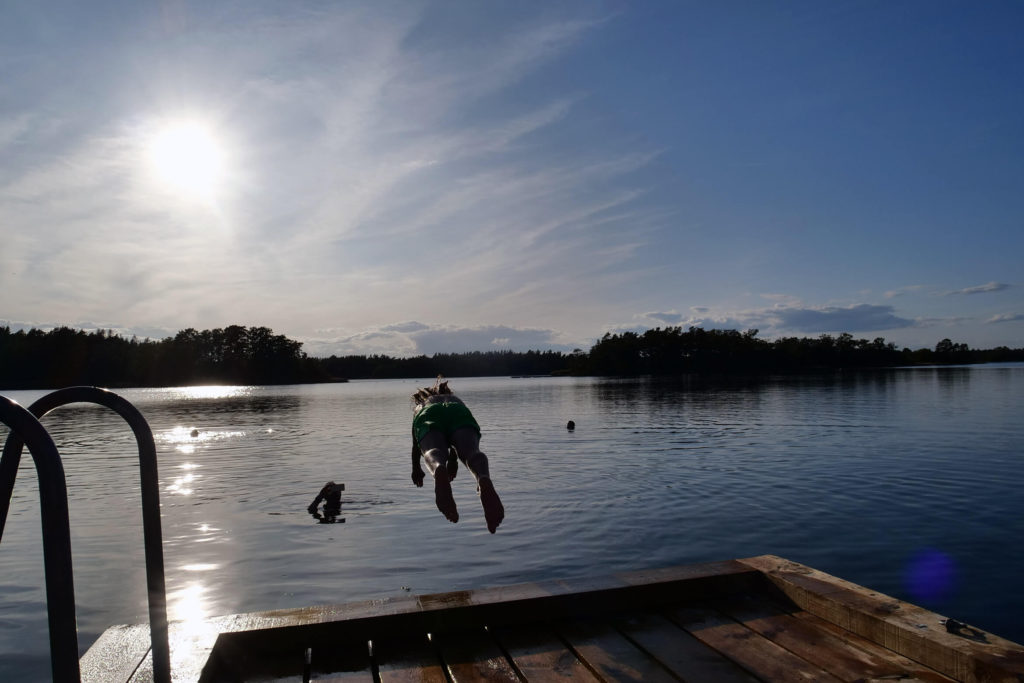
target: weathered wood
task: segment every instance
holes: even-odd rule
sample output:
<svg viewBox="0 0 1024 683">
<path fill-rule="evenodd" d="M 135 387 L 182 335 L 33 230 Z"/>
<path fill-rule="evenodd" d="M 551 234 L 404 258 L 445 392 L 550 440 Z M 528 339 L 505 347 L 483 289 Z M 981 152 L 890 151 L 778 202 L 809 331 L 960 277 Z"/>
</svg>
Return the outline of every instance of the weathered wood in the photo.
<svg viewBox="0 0 1024 683">
<path fill-rule="evenodd" d="M 376 683 L 371 670 L 362 670 L 360 671 L 351 671 L 333 672 L 326 674 L 316 674 L 310 680 L 317 683 Z"/>
<path fill-rule="evenodd" d="M 447 633 L 439 636 L 432 635 L 440 650 L 441 656 L 453 683 L 464 683 L 474 681 L 494 681 L 510 683 L 519 683 L 518 676 L 490 634 L 482 630 Z"/>
<path fill-rule="evenodd" d="M 698 640 L 675 624 L 660 616 L 648 614 L 634 615 L 616 622 L 616 627 L 635 643 L 676 675 L 688 683 L 753 683 L 757 680 L 731 661 L 712 648 Z"/>
<path fill-rule="evenodd" d="M 802 611 L 792 613 L 793 618 L 812 623 L 819 629 L 830 632 L 835 637 L 875 656 L 882 657 L 888 657 L 906 669 L 910 677 L 906 681 L 927 681 L 937 683 L 950 683 L 953 679 L 884 647 L 813 615 Z"/>
<path fill-rule="evenodd" d="M 425 634 L 418 638 L 414 637 L 403 639 L 385 638 L 373 641 L 373 658 L 377 666 L 381 683 L 447 683 L 443 667 L 435 648 L 427 639 Z"/>
<path fill-rule="evenodd" d="M 575 621 L 557 625 L 556 632 L 567 641 L 579 658 L 604 681 L 633 681 L 674 682 L 675 678 L 658 662 L 627 639 L 607 623 L 592 621 Z"/>
<path fill-rule="evenodd" d="M 586 667 L 580 659 L 544 624 L 515 627 L 511 629 L 505 628 L 497 629 L 495 635 L 500 646 L 511 659 L 516 671 L 529 683 L 546 683 L 569 680 L 578 681 L 594 681 L 598 680 Z"/>
<path fill-rule="evenodd" d="M 738 561 L 744 565 L 760 571 L 780 590 L 801 609 L 907 657 L 954 679 L 969 683 L 1006 680 L 1015 681 L 1024 679 L 1024 650 L 1021 646 L 988 633 L 976 631 L 971 638 L 946 632 L 943 616 L 813 569 L 775 556 L 761 556 Z"/>
<path fill-rule="evenodd" d="M 837 683 L 840 679 L 812 664 L 718 612 L 705 608 L 676 608 L 667 613 L 669 617 L 704 643 L 712 647 L 750 672 L 756 677 L 768 681 L 796 681 Z"/>
<path fill-rule="evenodd" d="M 806 619 L 801 619 L 775 602 L 761 597 L 747 596 L 734 598 L 716 606 L 719 610 L 757 633 L 821 668 L 845 680 L 868 678 L 949 682 L 949 678 L 867 640 L 851 634 L 844 638 L 825 627 L 824 621 L 802 612 Z"/>
<path fill-rule="evenodd" d="M 956 680 L 1015 680 L 1024 675 L 1024 647 L 978 632 L 979 642 L 945 632 L 940 616 L 772 555 L 759 558 L 619 574 L 604 578 L 541 582 L 530 584 L 223 617 L 170 625 L 172 671 L 176 683 L 301 677 L 304 651 L 313 648 L 314 680 L 369 678 L 376 667 L 380 681 L 517 680 L 563 680 L 568 677 L 613 680 L 749 681 L 751 675 L 764 680 L 861 680 L 902 674 L 923 681 L 940 681 L 936 668 Z M 116 627 L 104 634 L 82 660 L 83 679 L 100 683 L 147 683 L 153 679 L 146 626 Z M 742 599 L 745 594 L 760 596 L 750 603 Z M 440 647 L 426 643 L 430 632 Z M 366 641 L 374 642 L 372 659 Z"/>
<path fill-rule="evenodd" d="M 361 639 L 326 644 L 311 648 L 311 662 L 314 680 L 318 681 L 338 683 L 374 683 L 374 679 L 368 641 Z"/>
<path fill-rule="evenodd" d="M 150 630 L 148 625 L 119 625 L 108 628 L 83 656 L 80 663 L 82 683 L 105 683 L 109 681 L 128 681 L 146 658 L 150 650 Z"/>
<path fill-rule="evenodd" d="M 213 648 L 207 656 L 214 663 L 210 673 L 204 673 L 203 680 L 215 680 L 216 662 L 223 659 L 217 652 L 231 652 L 231 659 L 257 651 L 266 657 L 283 656 L 316 643 L 360 637 L 371 640 L 389 636 L 417 636 L 421 634 L 477 629 L 496 624 L 511 626 L 533 622 L 539 612 L 550 618 L 582 618 L 699 596 L 728 594 L 744 587 L 756 578 L 756 571 L 731 561 L 687 566 L 674 569 L 599 578 L 548 582 L 373 601 L 346 606 L 331 606 L 230 616 L 218 620 L 216 646 L 206 642 L 201 646 Z"/>
</svg>

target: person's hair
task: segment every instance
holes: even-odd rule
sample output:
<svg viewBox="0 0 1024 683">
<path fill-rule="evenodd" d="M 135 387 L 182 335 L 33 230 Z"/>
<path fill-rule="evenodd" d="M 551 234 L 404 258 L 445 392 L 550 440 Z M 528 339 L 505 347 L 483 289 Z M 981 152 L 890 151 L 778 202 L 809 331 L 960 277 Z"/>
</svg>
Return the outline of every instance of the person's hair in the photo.
<svg viewBox="0 0 1024 683">
<path fill-rule="evenodd" d="M 443 375 L 438 375 L 434 385 L 431 387 L 424 387 L 418 390 L 412 397 L 413 401 L 418 404 L 424 403 L 430 396 L 442 394 L 453 394 L 448 385 L 448 381 L 443 379 Z"/>
</svg>

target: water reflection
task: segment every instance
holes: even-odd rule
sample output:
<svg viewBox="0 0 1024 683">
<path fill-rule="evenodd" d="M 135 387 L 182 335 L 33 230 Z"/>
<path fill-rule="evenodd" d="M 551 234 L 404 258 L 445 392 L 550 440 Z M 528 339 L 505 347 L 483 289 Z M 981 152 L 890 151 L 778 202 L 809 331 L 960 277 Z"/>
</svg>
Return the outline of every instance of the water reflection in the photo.
<svg viewBox="0 0 1024 683">
<path fill-rule="evenodd" d="M 168 492 L 179 495 L 190 495 L 194 492 L 191 484 L 199 477 L 192 471 L 200 466 L 192 463 L 185 463 L 178 466 L 178 469 L 184 470 L 184 474 L 174 478 L 172 482 L 166 489 Z"/>
<path fill-rule="evenodd" d="M 131 390 L 125 397 L 137 402 L 155 432 L 160 467 L 165 554 L 173 617 L 198 625 L 201 616 L 390 597 L 408 585 L 423 593 L 776 553 L 923 605 L 1017 640 L 1024 640 L 1016 615 L 1024 611 L 1016 569 L 1023 564 L 1020 481 L 1024 476 L 1024 366 L 999 370 L 923 369 L 750 378 L 627 381 L 589 378 L 459 379 L 457 388 L 475 408 L 510 517 L 496 536 L 487 534 L 478 505 L 468 503 L 459 524 L 450 526 L 408 478 L 409 397 L 418 380 L 363 382 L 327 386 L 251 387 L 187 396 L 180 390 Z M 73 509 L 76 591 L 80 598 L 79 625 L 95 637 L 112 623 L 139 623 L 146 617 L 140 522 L 125 522 L 124 509 L 138 510 L 138 464 L 123 426 L 98 411 L 68 408 L 46 418 L 61 439 Z M 0 594 L 17 595 L 36 590 L 20 611 L 44 616 L 37 501 L 29 471 L 26 485 L 17 488 L 0 558 Z M 346 482 L 345 511 L 357 524 L 330 527 L 306 510 L 311 497 L 329 479 Z M 20 632 L 0 629 L 0 652 L 45 652 L 45 638 L 25 638 L 25 618 L 4 616 Z M 471 476 L 452 483 L 468 501 L 476 500 Z M 915 557 L 929 547 L 945 554 Z"/>
<path fill-rule="evenodd" d="M 184 387 L 171 390 L 171 395 L 173 398 L 186 399 L 218 399 L 227 398 L 245 395 L 251 393 L 256 388 L 251 386 L 234 386 L 212 385 L 210 386 Z"/>
<path fill-rule="evenodd" d="M 209 631 L 213 628 L 206 620 L 213 615 L 209 612 L 207 601 L 208 589 L 203 582 L 193 581 L 180 588 L 171 592 L 168 597 L 168 617 L 170 622 L 178 622 L 175 629 L 177 637 L 193 637 Z"/>
</svg>

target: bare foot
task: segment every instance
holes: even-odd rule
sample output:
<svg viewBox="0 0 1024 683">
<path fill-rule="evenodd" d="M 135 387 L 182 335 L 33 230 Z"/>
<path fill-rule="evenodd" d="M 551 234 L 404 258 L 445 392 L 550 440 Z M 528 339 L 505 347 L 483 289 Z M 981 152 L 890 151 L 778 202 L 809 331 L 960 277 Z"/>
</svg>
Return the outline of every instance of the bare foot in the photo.
<svg viewBox="0 0 1024 683">
<path fill-rule="evenodd" d="M 504 518 L 504 509 L 499 497 L 490 479 L 482 476 L 479 482 L 479 493 L 484 510 L 486 522 L 489 532 L 493 534 Z"/>
<path fill-rule="evenodd" d="M 449 476 L 446 469 L 442 466 L 437 468 L 434 474 L 435 500 L 437 507 L 448 520 L 453 523 L 457 522 L 459 518 L 456 505 L 452 493 Z"/>
</svg>

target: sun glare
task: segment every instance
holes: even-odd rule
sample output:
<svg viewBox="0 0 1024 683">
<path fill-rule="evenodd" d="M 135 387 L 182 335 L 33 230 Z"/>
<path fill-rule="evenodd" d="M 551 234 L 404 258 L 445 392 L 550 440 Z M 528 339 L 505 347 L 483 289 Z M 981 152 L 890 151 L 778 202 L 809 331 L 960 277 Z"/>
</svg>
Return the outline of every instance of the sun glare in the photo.
<svg viewBox="0 0 1024 683">
<path fill-rule="evenodd" d="M 157 132 L 149 146 L 149 160 L 155 179 L 165 188 L 195 199 L 213 199 L 224 175 L 224 155 L 222 147 L 211 128 L 197 121 L 182 121 L 167 125 Z"/>
</svg>

